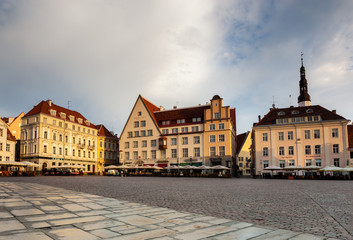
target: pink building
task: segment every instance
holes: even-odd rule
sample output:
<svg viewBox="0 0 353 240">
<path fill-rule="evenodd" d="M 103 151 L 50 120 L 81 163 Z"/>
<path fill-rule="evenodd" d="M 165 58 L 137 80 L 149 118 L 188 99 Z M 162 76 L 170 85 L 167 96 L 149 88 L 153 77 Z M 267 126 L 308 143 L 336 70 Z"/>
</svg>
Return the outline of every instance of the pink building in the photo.
<svg viewBox="0 0 353 240">
<path fill-rule="evenodd" d="M 311 106 L 311 100 L 308 91 L 308 86 L 305 74 L 305 69 L 302 62 L 300 70 L 301 77 L 300 82 L 300 95 L 298 98 L 298 107 L 280 108 L 273 107 L 259 122 L 255 124 L 253 128 L 254 134 L 253 145 L 255 165 L 255 174 L 261 176 L 267 166 L 275 166 L 283 168 L 290 166 L 301 168 L 300 174 L 304 174 L 306 169 L 323 167 L 332 165 L 342 167 L 349 165 L 348 138 L 347 125 L 350 121 L 337 114 L 335 110 L 330 111 L 319 105 Z"/>
</svg>

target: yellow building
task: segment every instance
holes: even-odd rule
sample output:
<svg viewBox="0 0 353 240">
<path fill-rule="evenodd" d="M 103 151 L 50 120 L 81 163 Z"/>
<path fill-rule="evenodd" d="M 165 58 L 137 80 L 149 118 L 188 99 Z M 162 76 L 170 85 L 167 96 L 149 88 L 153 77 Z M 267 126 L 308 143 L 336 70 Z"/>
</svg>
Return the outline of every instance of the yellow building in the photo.
<svg viewBox="0 0 353 240">
<path fill-rule="evenodd" d="M 14 136 L 11 133 L 6 122 L 4 122 L 0 117 L 0 161 L 15 161 L 15 148 L 16 140 Z"/>
<path fill-rule="evenodd" d="M 3 118 L 3 120 L 5 119 L 5 121 L 8 125 L 8 128 L 13 136 L 14 136 L 16 140 L 15 153 L 15 161 L 20 161 L 20 139 L 21 131 L 22 117 L 25 115 L 22 111 L 16 118 L 10 117 L 9 118 Z"/>
<path fill-rule="evenodd" d="M 97 170 L 97 131 L 96 126 L 89 121 L 79 113 L 53 104 L 51 100 L 41 102 L 26 114 L 22 117 L 21 132 L 21 160 L 31 161 L 41 165 L 39 170 L 43 170 L 60 167 L 75 167 L 83 169 L 87 173 L 95 173 Z"/>
<path fill-rule="evenodd" d="M 101 175 L 104 171 L 104 166 L 114 165 L 118 164 L 118 138 L 117 136 L 112 134 L 104 125 L 97 125 L 98 135 L 98 170 L 97 170 Z"/>
<path fill-rule="evenodd" d="M 237 153 L 238 159 L 237 164 L 239 168 L 238 171 L 239 175 L 250 176 L 251 172 L 251 146 L 252 142 L 251 138 L 251 134 L 248 130 L 248 132 L 241 134 L 237 135 Z"/>
</svg>

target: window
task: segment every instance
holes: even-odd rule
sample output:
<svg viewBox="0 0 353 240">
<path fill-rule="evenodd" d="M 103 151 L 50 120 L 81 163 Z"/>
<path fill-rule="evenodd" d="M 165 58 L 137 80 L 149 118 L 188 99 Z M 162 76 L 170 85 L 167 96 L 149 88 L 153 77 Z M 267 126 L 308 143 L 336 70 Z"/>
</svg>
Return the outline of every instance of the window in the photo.
<svg viewBox="0 0 353 240">
<path fill-rule="evenodd" d="M 321 154 L 321 145 L 315 145 L 315 154 Z"/>
<path fill-rule="evenodd" d="M 75 149 L 73 149 L 72 152 L 72 156 L 75 156 Z"/>
<path fill-rule="evenodd" d="M 73 141 L 72 139 L 73 144 L 75 144 L 75 137 L 73 137 Z"/>
<path fill-rule="evenodd" d="M 44 131 L 44 139 L 48 139 L 48 132 L 46 131 Z"/>
<path fill-rule="evenodd" d="M 322 165 L 321 159 L 316 159 L 315 161 L 315 165 L 321 167 Z"/>
<path fill-rule="evenodd" d="M 219 155 L 221 156 L 225 156 L 225 146 L 219 146 Z"/>
<path fill-rule="evenodd" d="M 68 154 L 68 150 L 69 149 L 65 148 L 65 153 L 66 157 Z M 90 152 L 88 152 L 88 156 L 90 157 Z"/>
<path fill-rule="evenodd" d="M 142 137 L 146 136 L 146 131 L 144 130 L 141 131 L 141 135 Z"/>
<path fill-rule="evenodd" d="M 139 131 L 135 131 L 134 133 L 135 137 L 139 137 Z"/>
<path fill-rule="evenodd" d="M 262 136 L 263 141 L 267 142 L 268 140 L 268 133 L 263 133 Z"/>
<path fill-rule="evenodd" d="M 142 151 L 142 159 L 147 159 L 147 151 Z"/>
<path fill-rule="evenodd" d="M 183 153 L 183 157 L 186 158 L 189 156 L 188 153 L 188 148 L 184 148 L 182 149 Z"/>
<path fill-rule="evenodd" d="M 163 129 L 162 132 L 162 134 L 169 134 L 169 129 Z"/>
<path fill-rule="evenodd" d="M 153 134 L 152 130 L 148 130 L 148 136 L 152 136 Z"/>
<path fill-rule="evenodd" d="M 47 147 L 45 144 L 43 147 L 43 152 L 46 153 L 47 153 Z M 8 148 L 8 146 L 6 146 L 6 150 L 9 151 Z M 7 143 L 7 145 L 8 145 L 8 144 Z"/>
<path fill-rule="evenodd" d="M 192 122 L 200 122 L 201 121 L 201 117 L 196 117 L 198 118 L 192 118 Z"/>
<path fill-rule="evenodd" d="M 305 139 L 310 139 L 310 130 L 304 130 Z"/>
<path fill-rule="evenodd" d="M 178 119 L 177 122 L 177 124 L 181 124 L 185 123 L 185 119 Z"/>
<path fill-rule="evenodd" d="M 306 163 L 305 161 L 306 166 L 312 166 L 312 160 L 310 159 L 306 159 Z"/>
<path fill-rule="evenodd" d="M 218 113 L 214 113 L 214 118 L 216 119 L 220 118 L 220 114 Z"/>
<path fill-rule="evenodd" d="M 305 153 L 306 155 L 310 155 L 311 153 L 311 146 L 310 145 L 306 145 L 305 148 Z"/>
<path fill-rule="evenodd" d="M 177 149 L 171 149 L 171 152 L 172 158 L 177 158 Z"/>
<path fill-rule="evenodd" d="M 172 133 L 178 133 L 178 128 L 173 128 L 172 131 Z"/>
<path fill-rule="evenodd" d="M 56 141 L 56 133 L 53 133 L 53 140 Z M 36 136 L 36 132 L 35 130 L 35 134 Z"/>
<path fill-rule="evenodd" d="M 284 139 L 284 133 L 283 132 L 279 132 L 278 135 L 278 140 L 283 141 Z"/>
<path fill-rule="evenodd" d="M 125 152 L 125 160 L 129 160 L 130 156 L 129 158 L 129 152 Z"/>
<path fill-rule="evenodd" d="M 134 160 L 138 160 L 138 151 L 134 151 L 133 154 L 133 158 Z"/>
<path fill-rule="evenodd" d="M 157 144 L 155 143 L 158 141 L 154 140 L 151 140 L 151 147 L 156 147 Z"/>
<path fill-rule="evenodd" d="M 339 158 L 335 158 L 334 161 L 334 166 L 339 167 L 340 167 L 340 159 Z"/>
<path fill-rule="evenodd" d="M 152 150 L 151 153 L 151 157 L 152 159 L 156 159 L 156 150 Z"/>
<path fill-rule="evenodd" d="M 133 135 L 132 134 L 132 132 L 128 132 L 128 136 L 130 139 Z"/>
<path fill-rule="evenodd" d="M 225 129 L 225 127 L 224 123 L 219 123 L 219 130 L 221 130 Z"/>
<path fill-rule="evenodd" d="M 199 127 L 197 126 L 193 126 L 192 128 L 192 132 L 198 132 L 199 131 Z"/>
<path fill-rule="evenodd" d="M 146 121 L 144 120 L 142 121 L 141 122 L 141 127 L 145 127 L 146 125 Z"/>
<path fill-rule="evenodd" d="M 224 142 L 225 140 L 225 135 L 224 134 L 220 134 L 218 137 L 218 141 L 220 142 Z"/>
<path fill-rule="evenodd" d="M 3 137 L 3 129 L 0 129 L 0 137 Z"/>
<path fill-rule="evenodd" d="M 293 140 L 294 139 L 293 136 L 293 131 L 289 131 L 288 134 L 288 140 Z"/>
<path fill-rule="evenodd" d="M 194 157 L 200 157 L 200 148 L 194 148 Z"/>
<path fill-rule="evenodd" d="M 288 155 L 294 155 L 294 147 L 293 146 L 289 146 L 288 149 Z"/>
<path fill-rule="evenodd" d="M 137 127 L 139 127 L 139 121 L 135 121 L 134 124 L 135 129 Z"/>
<path fill-rule="evenodd" d="M 210 156 L 216 156 L 216 147 L 210 147 Z"/>
<path fill-rule="evenodd" d="M 142 114 L 142 112 L 140 110 L 138 113 L 138 116 L 141 116 Z"/>
<path fill-rule="evenodd" d="M 188 137 L 183 137 L 182 140 L 182 144 L 186 145 L 187 143 L 188 145 Z"/>
<path fill-rule="evenodd" d="M 68 143 L 68 136 L 66 134 L 65 138 L 65 142 Z M 88 145 L 90 145 L 90 140 L 89 143 Z"/>
<path fill-rule="evenodd" d="M 350 158 L 353 159 L 353 151 L 351 151 L 350 154 Z"/>
<path fill-rule="evenodd" d="M 78 150 L 78 157 L 81 157 L 81 150 Z M 61 151 L 60 147 L 59 149 L 59 153 Z"/>
<path fill-rule="evenodd" d="M 142 143 L 142 147 L 147 147 L 147 140 L 143 140 Z"/>
<path fill-rule="evenodd" d="M 285 166 L 285 160 L 280 160 L 279 162 L 279 166 L 282 168 L 286 167 Z"/>
<path fill-rule="evenodd" d="M 319 139 L 320 137 L 320 130 L 314 130 L 314 139 Z"/>
<path fill-rule="evenodd" d="M 194 136 L 194 144 L 199 144 L 200 142 L 200 137 L 198 136 Z"/>
<path fill-rule="evenodd" d="M 338 128 L 333 128 L 332 131 L 332 137 L 334 138 L 338 138 Z"/>
<path fill-rule="evenodd" d="M 319 121 L 319 116 L 314 116 L 314 121 Z"/>
<path fill-rule="evenodd" d="M 183 133 L 189 132 L 188 131 L 188 127 L 182 127 L 181 129 Z"/>
<path fill-rule="evenodd" d="M 339 145 L 337 144 L 333 144 L 333 153 L 339 153 Z"/>
<path fill-rule="evenodd" d="M 210 135 L 209 141 L 212 142 L 216 142 L 216 136 L 214 135 Z"/>
<path fill-rule="evenodd" d="M 162 121 L 162 125 L 165 126 L 166 125 L 170 125 L 170 121 L 169 120 L 167 121 Z"/>
<path fill-rule="evenodd" d="M 291 166 L 294 166 L 295 164 L 294 160 L 289 160 L 289 164 L 287 165 Z"/>
<path fill-rule="evenodd" d="M 238 157 L 239 162 L 240 161 L 243 161 L 243 157 Z"/>
<path fill-rule="evenodd" d="M 308 116 L 307 119 L 308 122 L 314 121 L 313 120 L 312 116 Z"/>
<path fill-rule="evenodd" d="M 277 113 L 278 116 L 282 116 L 285 115 L 285 112 L 282 111 Z"/>
<path fill-rule="evenodd" d="M 53 146 L 53 154 L 56 154 L 56 148 L 57 147 Z"/>
<path fill-rule="evenodd" d="M 285 155 L 284 152 L 284 147 L 279 147 L 279 155 L 281 156 Z"/>
<path fill-rule="evenodd" d="M 265 147 L 263 149 L 263 156 L 268 156 L 268 149 L 269 148 Z"/>
<path fill-rule="evenodd" d="M 264 169 L 268 167 L 269 165 L 269 161 L 268 160 L 264 160 L 263 163 L 263 167 Z"/>
<path fill-rule="evenodd" d="M 0 151 L 4 150 L 3 149 L 3 143 L 0 143 Z"/>
<path fill-rule="evenodd" d="M 209 126 L 209 130 L 215 130 L 215 124 L 210 124 Z"/>
<path fill-rule="evenodd" d="M 177 145 L 177 138 L 172 138 L 171 141 L 171 145 Z"/>
<path fill-rule="evenodd" d="M 133 141 L 133 148 L 138 148 L 138 141 Z"/>
</svg>

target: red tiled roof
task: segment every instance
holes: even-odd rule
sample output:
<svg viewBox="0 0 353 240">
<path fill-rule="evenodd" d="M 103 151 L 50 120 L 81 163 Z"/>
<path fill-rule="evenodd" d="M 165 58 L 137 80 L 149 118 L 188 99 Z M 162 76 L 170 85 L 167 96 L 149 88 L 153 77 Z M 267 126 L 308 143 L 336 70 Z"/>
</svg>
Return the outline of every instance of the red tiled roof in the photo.
<svg viewBox="0 0 353 240">
<path fill-rule="evenodd" d="M 256 126 L 265 125 L 269 125 L 276 124 L 276 119 L 280 119 L 297 117 L 312 116 L 317 116 L 319 115 L 323 121 L 334 120 L 345 120 L 345 118 L 318 105 L 313 105 L 315 106 L 296 107 L 284 108 L 272 108 L 256 125 Z M 294 110 L 298 111 L 298 114 L 291 114 Z M 314 110 L 311 112 L 307 112 L 308 108 Z M 285 113 L 282 115 L 278 115 L 279 111 Z"/>
<path fill-rule="evenodd" d="M 3 117 L 1 118 L 7 125 L 9 121 L 9 118 L 7 117 Z"/>
<path fill-rule="evenodd" d="M 349 148 L 353 148 L 353 124 L 349 125 L 347 125 L 348 131 L 348 138 Z"/>
<path fill-rule="evenodd" d="M 157 106 L 153 104 L 149 101 L 141 96 L 142 101 L 143 101 L 151 115 L 155 122 L 157 122 L 155 117 L 154 114 L 155 111 L 159 111 L 159 107 L 157 107 Z"/>
<path fill-rule="evenodd" d="M 177 120 L 180 119 L 185 119 L 185 125 L 190 124 L 196 124 L 192 122 L 192 118 L 195 118 L 200 117 L 202 123 L 204 120 L 204 110 L 210 108 L 210 105 L 203 105 L 201 106 L 186 108 L 182 108 L 178 109 L 168 110 L 159 111 L 154 113 L 156 119 L 159 127 L 166 127 L 162 125 L 163 120 L 164 121 L 170 121 L 170 125 L 167 126 L 169 127 L 175 125 L 177 125 Z"/>
<path fill-rule="evenodd" d="M 52 116 L 49 110 L 52 109 L 56 111 L 56 117 L 60 119 L 64 119 L 62 118 L 61 118 L 59 113 L 61 112 L 66 114 L 66 116 L 65 120 L 68 121 L 73 122 L 69 120 L 69 115 L 75 116 L 74 122 L 83 126 L 92 128 L 96 128 L 94 124 L 90 123 L 89 125 L 86 125 L 85 120 L 88 120 L 79 113 L 75 111 L 70 110 L 54 104 L 52 103 L 50 107 L 48 101 L 42 101 L 37 105 L 35 106 L 26 114 L 23 116 L 25 117 L 38 114 L 41 113 L 46 114 Z M 82 118 L 82 124 L 78 122 L 78 118 Z"/>
<path fill-rule="evenodd" d="M 12 141 L 16 141 L 16 138 L 14 137 L 9 129 L 7 129 L 7 140 Z"/>
<path fill-rule="evenodd" d="M 250 132 L 247 132 L 237 135 L 237 147 L 236 152 L 238 155 L 240 151 L 249 133 Z"/>
<path fill-rule="evenodd" d="M 230 108 L 230 112 L 232 123 L 235 130 L 236 128 L 236 113 L 235 108 Z"/>
<path fill-rule="evenodd" d="M 96 125 L 96 127 L 98 131 L 98 136 L 102 136 L 104 137 L 113 139 L 117 139 L 117 137 L 112 134 L 103 124 L 99 124 L 101 125 Z"/>
</svg>

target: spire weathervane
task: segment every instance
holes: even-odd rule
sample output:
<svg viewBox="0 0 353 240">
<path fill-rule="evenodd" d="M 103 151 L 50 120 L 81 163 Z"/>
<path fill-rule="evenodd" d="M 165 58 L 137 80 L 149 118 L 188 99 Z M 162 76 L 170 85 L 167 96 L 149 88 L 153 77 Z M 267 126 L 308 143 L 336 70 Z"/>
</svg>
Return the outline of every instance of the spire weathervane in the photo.
<svg viewBox="0 0 353 240">
<path fill-rule="evenodd" d="M 303 66 L 303 52 L 301 52 L 301 58 L 302 68 Z"/>
</svg>

